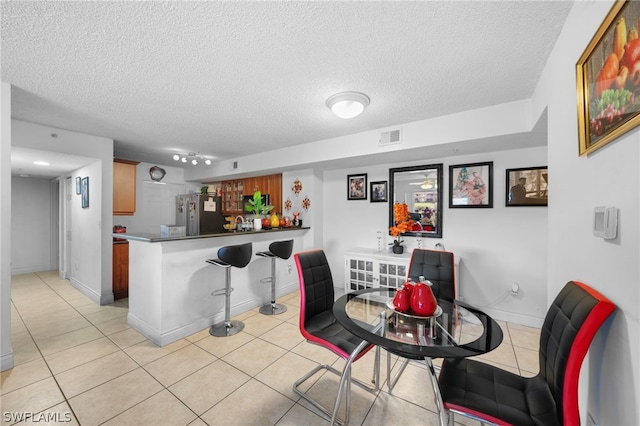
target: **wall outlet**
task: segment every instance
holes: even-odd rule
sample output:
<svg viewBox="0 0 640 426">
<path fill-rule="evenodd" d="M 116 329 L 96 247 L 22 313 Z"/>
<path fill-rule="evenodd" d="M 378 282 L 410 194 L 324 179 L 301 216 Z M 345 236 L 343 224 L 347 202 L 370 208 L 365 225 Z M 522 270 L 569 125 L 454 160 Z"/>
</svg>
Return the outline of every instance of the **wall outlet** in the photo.
<svg viewBox="0 0 640 426">
<path fill-rule="evenodd" d="M 288 265 L 287 270 L 289 275 L 290 274 L 292 273 L 292 265 Z"/>
<path fill-rule="evenodd" d="M 516 295 L 519 293 L 520 287 L 519 289 L 519 284 L 516 282 L 514 282 L 511 286 L 511 293 L 512 295 Z"/>
</svg>

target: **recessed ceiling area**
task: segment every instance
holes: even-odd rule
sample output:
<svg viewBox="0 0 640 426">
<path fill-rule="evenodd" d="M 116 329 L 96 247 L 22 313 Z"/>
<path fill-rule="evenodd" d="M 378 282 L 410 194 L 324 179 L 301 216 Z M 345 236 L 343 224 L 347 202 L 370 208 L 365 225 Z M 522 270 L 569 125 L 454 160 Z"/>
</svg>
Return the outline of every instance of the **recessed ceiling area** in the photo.
<svg viewBox="0 0 640 426">
<path fill-rule="evenodd" d="M 90 158 L 61 153 L 23 148 L 21 147 L 12 147 L 11 154 L 11 172 L 12 176 L 39 178 L 42 179 L 49 179 L 63 175 L 98 160 Z M 36 161 L 41 161 L 49 164 L 47 165 L 38 165 L 33 163 Z"/>
<path fill-rule="evenodd" d="M 114 139 L 114 157 L 164 165 L 193 166 L 172 161 L 174 153 L 198 153 L 214 162 L 279 149 L 530 98 L 573 2 L 569 1 L 513 1 L 263 2 L 176 1 L 131 2 L 6 2 L 1 2 L 2 80 L 12 84 L 12 117 L 19 120 Z M 325 103 L 331 95 L 347 91 L 364 92 L 371 101 L 362 114 L 350 120 L 337 119 Z"/>
</svg>

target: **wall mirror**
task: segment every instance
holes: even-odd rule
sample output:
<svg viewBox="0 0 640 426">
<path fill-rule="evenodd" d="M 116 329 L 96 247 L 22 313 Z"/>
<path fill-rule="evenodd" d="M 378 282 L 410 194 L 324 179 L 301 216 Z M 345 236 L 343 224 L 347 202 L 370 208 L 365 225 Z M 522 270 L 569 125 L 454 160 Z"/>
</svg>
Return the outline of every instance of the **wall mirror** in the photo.
<svg viewBox="0 0 640 426">
<path fill-rule="evenodd" d="M 389 227 L 393 226 L 393 203 L 398 202 L 406 202 L 415 223 L 411 231 L 402 235 L 407 236 L 442 238 L 443 165 L 439 164 L 392 168 L 389 172 Z"/>
</svg>

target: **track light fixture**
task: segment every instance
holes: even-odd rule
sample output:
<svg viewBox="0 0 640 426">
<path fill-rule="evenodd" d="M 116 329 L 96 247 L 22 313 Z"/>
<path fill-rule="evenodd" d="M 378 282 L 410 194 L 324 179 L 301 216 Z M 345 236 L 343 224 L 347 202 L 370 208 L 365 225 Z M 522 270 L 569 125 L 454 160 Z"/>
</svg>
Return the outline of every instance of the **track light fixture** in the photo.
<svg viewBox="0 0 640 426">
<path fill-rule="evenodd" d="M 201 156 L 196 153 L 190 152 L 187 154 L 174 154 L 172 158 L 176 161 L 180 161 L 183 163 L 191 162 L 194 166 L 202 162 L 207 165 L 211 165 L 212 161 Z"/>
</svg>

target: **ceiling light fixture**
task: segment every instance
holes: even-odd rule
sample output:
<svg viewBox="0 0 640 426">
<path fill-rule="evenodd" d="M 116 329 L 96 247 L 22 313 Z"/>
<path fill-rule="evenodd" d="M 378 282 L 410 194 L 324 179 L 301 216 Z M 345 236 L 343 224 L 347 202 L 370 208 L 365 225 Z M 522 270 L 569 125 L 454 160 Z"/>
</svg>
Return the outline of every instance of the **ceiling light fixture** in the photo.
<svg viewBox="0 0 640 426">
<path fill-rule="evenodd" d="M 370 98 L 365 94 L 358 92 L 342 92 L 329 97 L 326 102 L 327 107 L 330 108 L 335 115 L 340 118 L 347 119 L 354 118 L 363 112 L 370 102 Z"/>
<path fill-rule="evenodd" d="M 190 152 L 187 154 L 174 154 L 172 158 L 176 161 L 182 161 L 180 162 L 185 163 L 188 161 L 192 163 L 193 165 L 197 165 L 200 161 L 207 165 L 211 165 L 212 161 L 201 156 L 196 153 Z"/>
<path fill-rule="evenodd" d="M 45 161 L 38 160 L 33 162 L 34 165 L 43 166 L 48 166 L 51 164 Z"/>
</svg>

